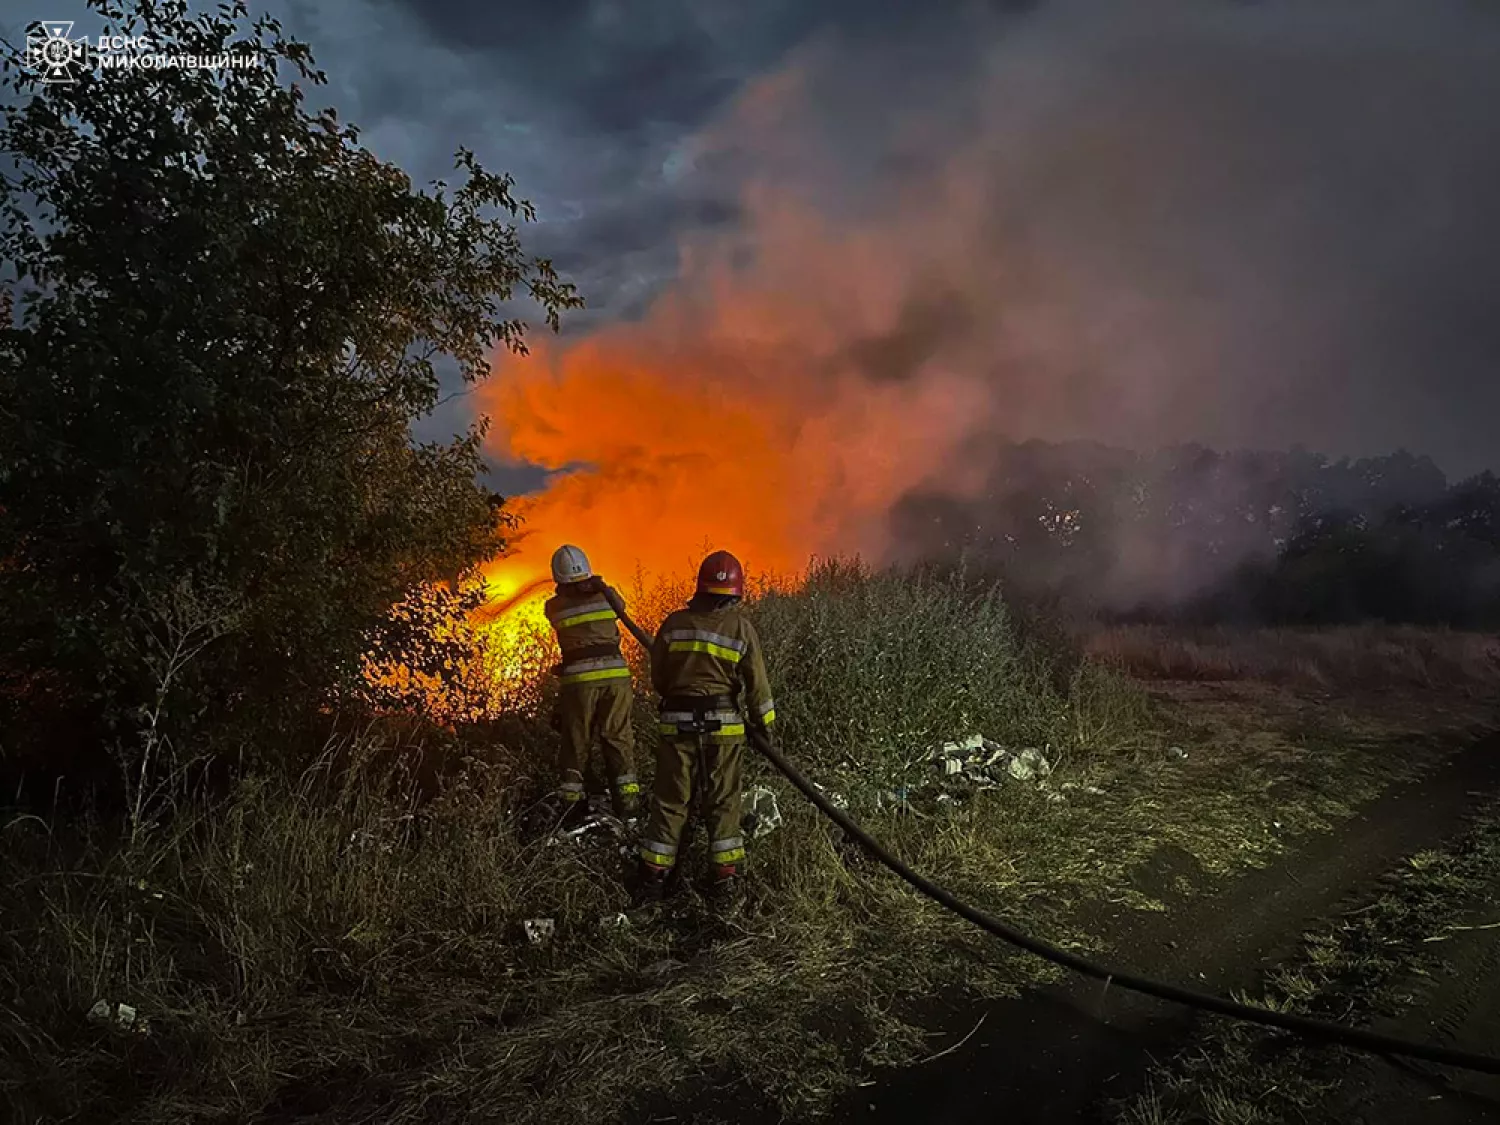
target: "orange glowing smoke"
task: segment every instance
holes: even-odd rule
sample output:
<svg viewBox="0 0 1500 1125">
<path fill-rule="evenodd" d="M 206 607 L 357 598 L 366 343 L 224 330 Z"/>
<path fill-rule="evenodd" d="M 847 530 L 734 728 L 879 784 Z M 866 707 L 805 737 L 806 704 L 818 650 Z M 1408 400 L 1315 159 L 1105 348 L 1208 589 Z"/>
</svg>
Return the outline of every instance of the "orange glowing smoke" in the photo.
<svg viewBox="0 0 1500 1125">
<path fill-rule="evenodd" d="M 598 572 L 621 581 L 639 567 L 651 575 L 691 577 L 706 545 L 733 551 L 754 572 L 799 573 L 813 555 L 855 552 L 878 557 L 886 547 L 885 520 L 892 501 L 948 462 L 953 433 L 964 428 L 977 410 L 974 383 L 936 371 L 919 380 L 872 384 L 839 355 L 840 337 L 819 323 L 830 312 L 789 304 L 776 288 L 747 288 L 744 279 L 719 275 L 691 298 L 669 294 L 643 324 L 614 326 L 569 346 L 542 341 L 525 360 L 507 361 L 481 392 L 483 407 L 496 420 L 494 454 L 556 471 L 544 491 L 514 504 L 527 536 L 514 556 L 497 562 L 486 572 L 504 598 L 545 574 L 552 549 L 566 541 L 584 548 Z"/>
<path fill-rule="evenodd" d="M 876 388 L 834 384 L 819 391 L 780 371 L 773 356 L 761 372 L 720 356 L 694 357 L 657 353 L 632 330 L 607 332 L 568 349 L 535 349 L 531 358 L 508 369 L 490 389 L 488 404 L 499 422 L 507 455 L 557 471 L 544 491 L 514 503 L 526 534 L 514 555 L 493 563 L 485 572 L 498 597 L 513 602 L 546 576 L 550 553 L 565 541 L 583 547 L 597 572 L 622 583 L 639 569 L 651 576 L 690 580 L 706 547 L 731 549 L 753 573 L 789 575 L 802 571 L 812 555 L 883 552 L 885 515 L 922 460 L 923 419 L 946 412 L 943 387 Z"/>
<path fill-rule="evenodd" d="M 745 220 L 730 234 L 696 238 L 681 247 L 679 278 L 639 322 L 614 324 L 573 343 L 534 337 L 529 358 L 499 357 L 493 377 L 479 388 L 480 409 L 494 421 L 489 452 L 500 461 L 536 465 L 554 472 L 544 490 L 513 503 L 526 534 L 512 555 L 491 564 L 485 573 L 499 599 L 512 599 L 547 576 L 551 551 L 570 542 L 586 551 L 597 573 L 620 585 L 637 572 L 686 583 L 708 547 L 734 551 L 753 576 L 799 574 L 813 556 L 856 553 L 878 560 L 888 547 L 886 525 L 891 503 L 936 473 L 953 482 L 960 443 L 987 417 L 988 394 L 958 363 L 946 368 L 936 347 L 894 377 L 871 379 L 871 351 L 908 317 L 923 274 L 960 251 L 951 228 L 928 229 L 924 216 L 842 230 L 785 192 L 751 184 L 742 198 Z M 782 78 L 749 94 L 727 128 L 780 138 L 797 84 Z"/>
</svg>

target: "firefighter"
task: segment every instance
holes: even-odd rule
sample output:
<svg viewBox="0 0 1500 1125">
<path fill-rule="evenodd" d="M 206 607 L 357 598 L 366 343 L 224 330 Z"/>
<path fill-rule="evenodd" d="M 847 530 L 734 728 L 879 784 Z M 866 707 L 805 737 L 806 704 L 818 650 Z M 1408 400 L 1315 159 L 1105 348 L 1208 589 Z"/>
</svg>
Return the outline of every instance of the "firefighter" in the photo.
<svg viewBox="0 0 1500 1125">
<path fill-rule="evenodd" d="M 652 649 L 652 684 L 661 698 L 653 809 L 641 848 L 639 901 L 659 901 L 675 863 L 696 789 L 710 839 L 710 857 L 715 870 L 711 890 L 718 898 L 732 898 L 746 857 L 741 826 L 741 775 L 747 722 L 766 730 L 776 718 L 762 648 L 756 629 L 740 605 L 744 589 L 743 567 L 732 554 L 721 550 L 706 557 L 698 571 L 696 592 L 685 608 L 671 613 L 658 629 Z"/>
<path fill-rule="evenodd" d="M 550 565 L 557 592 L 546 603 L 544 613 L 557 636 L 562 659 L 556 670 L 561 682 L 554 721 L 562 739 L 560 797 L 571 820 L 585 811 L 584 773 L 594 740 L 602 742 L 615 815 L 628 820 L 638 816 L 639 785 L 633 770 L 634 734 L 632 723 L 633 698 L 631 672 L 621 652 L 618 622 L 625 606 L 619 594 L 591 572 L 587 557 L 577 546 L 563 545 L 554 553 Z"/>
</svg>

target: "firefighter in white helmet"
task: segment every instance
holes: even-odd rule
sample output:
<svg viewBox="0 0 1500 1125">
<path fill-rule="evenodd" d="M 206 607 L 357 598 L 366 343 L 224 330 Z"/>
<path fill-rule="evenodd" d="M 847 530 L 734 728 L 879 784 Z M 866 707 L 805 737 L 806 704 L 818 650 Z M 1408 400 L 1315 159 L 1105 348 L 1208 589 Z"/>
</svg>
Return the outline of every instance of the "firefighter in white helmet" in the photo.
<svg viewBox="0 0 1500 1125">
<path fill-rule="evenodd" d="M 602 743 L 615 814 L 625 820 L 636 817 L 639 804 L 639 785 L 633 769 L 634 737 L 632 722 L 633 697 L 631 671 L 621 652 L 618 622 L 626 607 L 617 592 L 592 573 L 586 554 L 576 546 L 564 545 L 553 554 L 550 565 L 557 592 L 545 604 L 545 614 L 556 634 L 562 658 L 557 670 L 561 681 L 557 720 L 562 742 L 560 797 L 571 812 L 581 813 L 585 807 L 584 773 L 594 741 Z"/>
</svg>

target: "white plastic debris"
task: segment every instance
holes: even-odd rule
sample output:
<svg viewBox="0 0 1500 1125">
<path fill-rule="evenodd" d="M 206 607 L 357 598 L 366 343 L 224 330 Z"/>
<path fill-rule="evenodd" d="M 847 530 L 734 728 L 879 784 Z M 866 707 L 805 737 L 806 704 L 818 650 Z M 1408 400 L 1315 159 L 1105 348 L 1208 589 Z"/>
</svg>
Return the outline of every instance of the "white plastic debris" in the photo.
<svg viewBox="0 0 1500 1125">
<path fill-rule="evenodd" d="M 600 922 L 600 928 L 605 930 L 616 929 L 622 929 L 629 926 L 629 919 L 627 915 L 623 913 L 618 913 L 611 915 L 607 915 L 602 918 Z"/>
<path fill-rule="evenodd" d="M 784 823 L 775 794 L 769 789 L 762 787 L 754 787 L 743 795 L 742 827 L 747 837 L 754 839 L 760 838 L 779 828 Z"/>
<path fill-rule="evenodd" d="M 1050 776 L 1052 767 L 1040 750 L 1033 747 L 1024 749 L 1008 762 L 1007 771 L 1012 778 L 1021 781 L 1028 781 L 1041 777 Z"/>
<path fill-rule="evenodd" d="M 1000 779 L 999 765 L 1009 756 L 1009 750 L 980 734 L 972 734 L 960 740 L 945 743 L 932 754 L 947 778 L 961 777 L 981 789 L 998 788 Z"/>
<path fill-rule="evenodd" d="M 146 1031 L 146 1021 L 138 1019 L 138 1012 L 134 1006 L 124 1003 L 117 1004 L 101 999 L 96 1002 L 86 1014 L 91 1021 L 102 1023 L 113 1023 L 126 1030 L 134 1028 L 142 1031 Z"/>
<path fill-rule="evenodd" d="M 1174 760 L 1184 760 L 1187 756 L 1186 752 L 1182 747 L 1173 745 L 1167 749 L 1167 756 Z"/>
<path fill-rule="evenodd" d="M 523 921 L 523 931 L 528 940 L 536 946 L 549 940 L 554 936 L 556 928 L 555 920 L 551 918 L 537 918 Z"/>
<path fill-rule="evenodd" d="M 986 740 L 980 734 L 973 734 L 959 741 L 944 743 L 939 752 L 942 757 L 954 757 L 965 760 L 975 752 L 982 749 Z"/>
<path fill-rule="evenodd" d="M 627 831 L 627 824 L 606 813 L 592 813 L 575 826 L 559 829 L 552 838 L 552 842 L 580 843 L 589 838 L 606 838 L 623 839 Z"/>
</svg>

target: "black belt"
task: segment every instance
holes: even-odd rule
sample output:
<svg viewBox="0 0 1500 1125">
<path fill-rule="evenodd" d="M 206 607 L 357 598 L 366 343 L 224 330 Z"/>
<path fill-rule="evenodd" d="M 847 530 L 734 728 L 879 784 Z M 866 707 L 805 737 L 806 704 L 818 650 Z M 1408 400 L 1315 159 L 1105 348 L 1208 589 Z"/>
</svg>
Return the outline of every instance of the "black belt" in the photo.
<svg viewBox="0 0 1500 1125">
<path fill-rule="evenodd" d="M 666 712 L 678 711 L 696 713 L 718 710 L 737 710 L 737 702 L 734 697 L 725 695 L 716 696 L 664 696 L 661 702 L 660 710 Z"/>
</svg>

